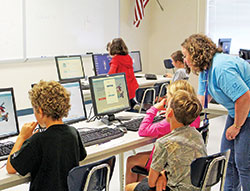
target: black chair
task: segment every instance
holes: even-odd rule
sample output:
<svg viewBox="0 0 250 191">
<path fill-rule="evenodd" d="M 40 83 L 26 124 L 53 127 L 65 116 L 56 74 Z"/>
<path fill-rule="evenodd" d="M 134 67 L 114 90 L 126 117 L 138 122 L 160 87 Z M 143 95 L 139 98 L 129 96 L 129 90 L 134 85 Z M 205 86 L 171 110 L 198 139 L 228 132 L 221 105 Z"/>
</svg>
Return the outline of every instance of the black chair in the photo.
<svg viewBox="0 0 250 191">
<path fill-rule="evenodd" d="M 166 59 L 162 62 L 164 62 L 164 65 L 166 69 L 172 69 L 173 71 L 173 73 L 175 73 L 174 66 L 172 63 L 172 60 L 170 59 Z"/>
<path fill-rule="evenodd" d="M 156 93 L 156 100 L 157 98 L 156 102 L 159 102 L 161 97 L 164 97 L 166 95 L 167 91 L 167 86 L 171 83 L 169 82 L 164 82 L 162 83 L 155 83 L 154 86 Z"/>
<path fill-rule="evenodd" d="M 201 134 L 204 141 L 204 143 L 206 146 L 208 142 L 209 132 L 209 123 L 207 123 L 198 128 L 197 129 Z"/>
<path fill-rule="evenodd" d="M 101 191 L 104 189 L 107 191 L 109 190 L 109 183 L 111 179 L 113 172 L 115 164 L 115 156 L 113 156 L 106 159 L 96 162 L 76 167 L 71 170 L 70 171 L 67 178 L 68 187 L 69 191 Z"/>
<path fill-rule="evenodd" d="M 225 178 L 226 174 L 227 166 L 230 154 L 230 150 L 227 150 L 229 151 L 219 153 L 205 157 L 198 158 L 194 160 L 191 164 L 191 182 L 193 186 L 198 187 L 202 191 L 206 190 L 216 184 L 220 181 L 221 182 L 220 186 L 220 190 L 222 191 L 224 187 Z"/>
<path fill-rule="evenodd" d="M 153 104 L 155 103 L 156 93 L 155 88 L 153 87 L 146 87 L 144 88 L 138 88 L 136 91 L 136 100 L 140 105 L 140 107 L 138 109 L 138 113 L 141 113 L 143 108 L 143 106 L 145 103 L 150 104 L 154 105 Z"/>
</svg>

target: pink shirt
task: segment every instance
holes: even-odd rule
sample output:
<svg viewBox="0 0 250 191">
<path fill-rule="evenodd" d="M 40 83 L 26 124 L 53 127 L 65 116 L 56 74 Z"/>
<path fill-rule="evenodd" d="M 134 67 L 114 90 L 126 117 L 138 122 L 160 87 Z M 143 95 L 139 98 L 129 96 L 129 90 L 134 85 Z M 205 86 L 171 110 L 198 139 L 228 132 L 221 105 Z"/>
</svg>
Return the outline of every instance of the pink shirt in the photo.
<svg viewBox="0 0 250 191">
<path fill-rule="evenodd" d="M 166 119 L 163 120 L 157 123 L 152 123 L 155 116 L 157 115 L 158 109 L 156 109 L 153 105 L 151 108 L 147 110 L 146 115 L 140 125 L 138 132 L 139 136 L 148 137 L 159 138 L 171 132 L 170 127 L 170 123 L 167 122 Z M 198 116 L 194 122 L 189 125 L 192 127 L 199 128 L 200 126 L 200 116 Z M 153 150 L 154 152 L 154 147 L 153 147 L 150 157 L 147 163 L 145 168 L 148 170 L 149 170 L 152 160 Z"/>
</svg>

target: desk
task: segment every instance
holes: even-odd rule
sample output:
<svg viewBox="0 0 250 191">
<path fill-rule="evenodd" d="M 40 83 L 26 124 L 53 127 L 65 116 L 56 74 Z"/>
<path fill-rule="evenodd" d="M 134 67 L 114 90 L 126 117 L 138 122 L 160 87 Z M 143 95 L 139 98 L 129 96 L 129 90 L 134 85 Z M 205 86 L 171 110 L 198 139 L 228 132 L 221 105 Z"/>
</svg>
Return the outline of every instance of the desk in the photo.
<svg viewBox="0 0 250 191">
<path fill-rule="evenodd" d="M 151 138 L 145 137 L 139 137 L 137 132 L 132 132 L 128 131 L 124 136 L 106 143 L 99 145 L 94 145 L 86 148 L 88 156 L 84 160 L 80 162 L 80 166 L 81 165 L 96 161 L 113 155 L 119 154 L 120 176 L 120 190 L 124 190 L 123 162 L 124 164 L 123 153 L 125 152 L 154 142 L 156 140 Z M 0 190 L 15 186 L 26 182 L 30 181 L 30 175 L 22 176 L 15 174 L 12 175 L 8 174 L 4 166 L 0 171 Z M 82 127 L 100 127 L 104 125 L 99 121 L 95 121 L 90 123 L 81 122 L 73 126 L 77 128 Z M 125 112 L 122 112 L 116 115 L 118 116 L 120 115 L 124 116 L 125 115 L 129 117 L 135 117 L 143 115 L 141 114 Z M 26 116 L 19 121 L 21 125 L 33 118 L 33 116 Z M 1 161 L 0 166 L 2 167 L 6 161 Z"/>
</svg>

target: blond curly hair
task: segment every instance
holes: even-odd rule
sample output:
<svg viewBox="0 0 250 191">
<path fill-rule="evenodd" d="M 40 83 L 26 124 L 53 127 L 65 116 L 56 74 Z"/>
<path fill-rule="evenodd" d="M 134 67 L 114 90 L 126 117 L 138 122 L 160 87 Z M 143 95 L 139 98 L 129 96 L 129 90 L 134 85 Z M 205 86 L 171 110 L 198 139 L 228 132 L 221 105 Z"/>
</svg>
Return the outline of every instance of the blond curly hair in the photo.
<svg viewBox="0 0 250 191">
<path fill-rule="evenodd" d="M 70 93 L 59 83 L 55 81 L 45 81 L 41 80 L 38 84 L 34 85 L 32 89 L 28 92 L 31 103 L 36 112 L 39 112 L 38 108 L 40 108 L 47 117 L 51 117 L 53 120 L 57 120 L 67 116 L 71 106 L 70 103 Z"/>
<path fill-rule="evenodd" d="M 176 93 L 174 92 L 177 92 L 179 90 L 184 90 L 195 96 L 196 96 L 196 93 L 194 89 L 190 83 L 186 80 L 178 80 L 174 82 L 167 86 L 167 94 L 168 92 L 171 97 Z"/>
<path fill-rule="evenodd" d="M 193 66 L 198 69 L 197 70 L 196 73 L 199 72 L 201 72 L 211 67 L 213 56 L 214 58 L 215 53 L 220 52 L 218 53 L 222 52 L 222 49 L 221 48 L 217 48 L 215 43 L 209 38 L 206 35 L 202 34 L 193 34 L 184 41 L 181 45 L 181 46 L 187 50 L 191 58 Z"/>
<path fill-rule="evenodd" d="M 202 107 L 200 102 L 196 96 L 184 90 L 178 90 L 173 96 L 171 99 L 170 104 L 170 108 L 172 108 L 174 112 L 175 117 L 177 121 L 185 125 L 190 125 L 199 115 L 202 110 Z"/>
</svg>

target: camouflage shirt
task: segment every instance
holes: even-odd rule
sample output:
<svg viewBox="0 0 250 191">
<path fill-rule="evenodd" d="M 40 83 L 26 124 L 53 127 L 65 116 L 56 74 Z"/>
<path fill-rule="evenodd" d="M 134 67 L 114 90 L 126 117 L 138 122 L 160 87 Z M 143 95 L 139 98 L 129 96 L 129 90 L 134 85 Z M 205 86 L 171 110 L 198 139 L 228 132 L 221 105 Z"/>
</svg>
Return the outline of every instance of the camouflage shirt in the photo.
<svg viewBox="0 0 250 191">
<path fill-rule="evenodd" d="M 167 186 L 173 191 L 187 191 L 196 190 L 191 183 L 190 172 L 190 168 L 191 162 L 195 159 L 199 157 L 207 156 L 205 147 L 204 142 L 201 135 L 194 127 L 185 126 L 173 130 L 172 132 L 158 139 L 155 144 L 155 149 L 151 166 L 153 170 L 160 172 L 164 169 L 167 173 L 167 179 L 168 177 Z"/>
</svg>

